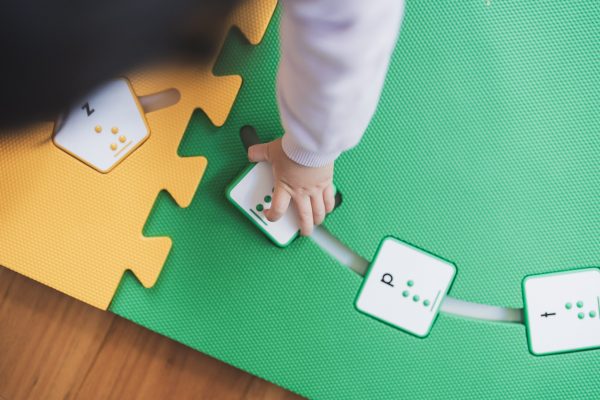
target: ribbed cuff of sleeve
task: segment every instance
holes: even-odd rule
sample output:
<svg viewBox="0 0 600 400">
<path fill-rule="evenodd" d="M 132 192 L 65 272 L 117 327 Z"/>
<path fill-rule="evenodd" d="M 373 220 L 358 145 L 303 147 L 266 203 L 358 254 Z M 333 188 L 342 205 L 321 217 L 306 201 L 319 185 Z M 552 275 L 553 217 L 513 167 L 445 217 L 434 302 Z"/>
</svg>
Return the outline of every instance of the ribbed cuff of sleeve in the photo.
<svg viewBox="0 0 600 400">
<path fill-rule="evenodd" d="M 325 153 L 308 151 L 298 144 L 294 139 L 292 135 L 285 133 L 282 139 L 282 148 L 286 155 L 293 161 L 301 165 L 309 167 L 321 167 L 332 163 L 338 158 L 341 152 Z"/>
</svg>

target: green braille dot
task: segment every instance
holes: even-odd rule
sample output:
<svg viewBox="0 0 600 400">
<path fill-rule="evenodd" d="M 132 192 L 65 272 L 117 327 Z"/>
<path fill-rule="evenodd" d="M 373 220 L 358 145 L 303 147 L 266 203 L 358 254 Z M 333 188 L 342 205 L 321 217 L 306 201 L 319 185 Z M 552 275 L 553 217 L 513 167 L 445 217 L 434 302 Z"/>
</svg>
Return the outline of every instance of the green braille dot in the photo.
<svg viewBox="0 0 600 400">
<path fill-rule="evenodd" d="M 427 307 L 428 306 L 430 305 L 430 301 L 426 299 L 425 301 L 424 299 L 423 305 Z"/>
<path fill-rule="evenodd" d="M 258 204 L 256 207 L 257 211 L 262 212 L 264 208 L 262 204 Z"/>
<path fill-rule="evenodd" d="M 268 195 L 264 197 L 264 201 L 267 203 L 270 203 L 272 201 L 272 197 Z"/>
<path fill-rule="evenodd" d="M 409 291 L 403 291 L 402 293 L 403 297 L 408 297 L 410 295 Z"/>
<path fill-rule="evenodd" d="M 579 319 L 583 319 L 584 317 L 584 313 L 578 313 L 578 317 Z"/>
<path fill-rule="evenodd" d="M 418 295 L 414 295 L 413 297 L 413 301 L 415 302 L 419 301 L 420 297 Z"/>
<path fill-rule="evenodd" d="M 589 313 L 589 317 L 591 318 L 595 318 L 596 316 L 596 312 L 594 311 L 590 311 Z"/>
<path fill-rule="evenodd" d="M 578 308 L 582 308 L 584 304 L 582 301 L 578 301 L 576 304 Z"/>
<path fill-rule="evenodd" d="M 565 308 L 568 310 L 570 310 L 572 308 L 572 304 L 569 302 L 565 304 Z"/>
<path fill-rule="evenodd" d="M 407 283 L 408 286 L 411 287 L 415 284 L 414 283 L 412 280 L 409 280 Z"/>
</svg>

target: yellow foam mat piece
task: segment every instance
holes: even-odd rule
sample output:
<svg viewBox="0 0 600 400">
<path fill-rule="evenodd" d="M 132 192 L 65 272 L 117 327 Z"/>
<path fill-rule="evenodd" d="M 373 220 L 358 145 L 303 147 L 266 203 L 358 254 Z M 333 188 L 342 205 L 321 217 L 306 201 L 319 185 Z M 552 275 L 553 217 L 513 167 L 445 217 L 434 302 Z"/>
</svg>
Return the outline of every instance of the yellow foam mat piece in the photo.
<svg viewBox="0 0 600 400">
<path fill-rule="evenodd" d="M 145 142 L 109 173 L 100 173 L 56 146 L 52 141 L 53 122 L 27 127 L 22 134 L 0 136 L 0 197 L 0 264 L 101 309 L 107 309 L 125 270 L 131 270 L 144 287 L 152 287 L 156 281 L 171 247 L 171 239 L 164 237 L 143 237 L 142 229 L 160 190 L 168 191 L 180 207 L 188 207 L 208 163 L 204 157 L 178 157 L 177 150 L 193 110 L 200 107 L 216 125 L 223 125 L 241 85 L 241 77 L 215 77 L 210 66 L 199 68 L 183 67 L 134 73 L 129 77 L 136 95 L 141 96 L 176 87 L 182 98 L 174 105 L 145 115 L 151 134 Z M 242 3 L 231 17 L 230 26 L 237 25 L 251 43 L 259 43 L 275 10 L 276 0 Z M 229 27 L 222 34 L 224 40 Z"/>
</svg>

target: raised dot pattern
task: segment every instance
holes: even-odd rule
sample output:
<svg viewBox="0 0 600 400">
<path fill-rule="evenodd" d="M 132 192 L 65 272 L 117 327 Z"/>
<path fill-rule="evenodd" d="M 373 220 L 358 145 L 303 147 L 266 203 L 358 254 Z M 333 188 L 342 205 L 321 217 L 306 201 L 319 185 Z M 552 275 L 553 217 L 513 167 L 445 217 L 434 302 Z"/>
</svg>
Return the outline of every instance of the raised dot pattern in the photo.
<svg viewBox="0 0 600 400">
<path fill-rule="evenodd" d="M 94 127 L 94 131 L 99 134 L 103 130 L 101 125 L 97 125 Z M 115 143 L 110 143 L 109 147 L 112 151 L 116 151 L 118 147 L 119 146 Z M 126 137 L 122 134 L 118 139 L 118 140 L 121 144 L 126 142 Z M 112 127 L 111 129 L 111 133 L 115 135 L 119 132 L 119 128 L 117 127 Z"/>
<path fill-rule="evenodd" d="M 595 318 L 599 315 L 598 314 L 596 310 L 591 310 L 586 314 L 591 318 Z M 586 305 L 585 304 L 582 300 L 578 300 L 575 304 L 575 305 L 578 309 L 582 309 Z M 580 310 L 577 314 L 577 318 L 581 320 L 585 319 L 586 313 L 581 311 Z M 565 310 L 569 310 L 573 309 L 573 303 L 569 302 L 565 302 Z"/>
<path fill-rule="evenodd" d="M 431 303 L 429 299 L 424 299 L 422 303 L 424 307 L 428 307 Z M 414 286 L 414 282 L 413 280 L 409 280 L 406 282 L 406 286 L 410 288 Z M 410 292 L 409 290 L 405 290 L 402 292 L 402 296 L 406 298 L 410 296 Z M 412 297 L 413 302 L 419 302 L 420 298 L 420 295 L 416 294 Z"/>
</svg>

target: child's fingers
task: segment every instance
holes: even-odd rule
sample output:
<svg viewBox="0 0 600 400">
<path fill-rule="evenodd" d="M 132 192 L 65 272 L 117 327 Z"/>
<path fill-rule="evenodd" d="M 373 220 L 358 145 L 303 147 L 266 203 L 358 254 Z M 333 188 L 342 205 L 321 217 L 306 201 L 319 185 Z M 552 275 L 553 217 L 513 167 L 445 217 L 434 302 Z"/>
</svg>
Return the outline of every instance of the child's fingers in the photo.
<svg viewBox="0 0 600 400">
<path fill-rule="evenodd" d="M 312 232 L 313 228 L 313 215 L 311 206 L 311 202 L 309 197 L 304 195 L 298 195 L 293 198 L 293 200 L 299 220 L 301 235 L 305 236 L 309 236 Z"/>
<path fill-rule="evenodd" d="M 313 216 L 313 220 L 315 225 L 320 225 L 323 221 L 326 215 L 323 194 L 319 193 L 310 197 L 310 201 L 311 199 L 311 204 Z"/>
<path fill-rule="evenodd" d="M 269 161 L 269 149 L 268 144 L 256 144 L 258 145 L 253 145 L 248 148 L 248 157 L 249 161 L 254 162 Z"/>
<path fill-rule="evenodd" d="M 324 190 L 323 194 L 323 198 L 325 209 L 327 213 L 331 213 L 335 207 L 335 197 L 334 190 L 332 185 L 330 185 Z"/>
<path fill-rule="evenodd" d="M 281 218 L 288 208 L 291 198 L 291 194 L 280 185 L 277 185 L 274 190 L 271 207 L 265 211 L 265 215 L 269 221 L 276 221 Z"/>
</svg>

